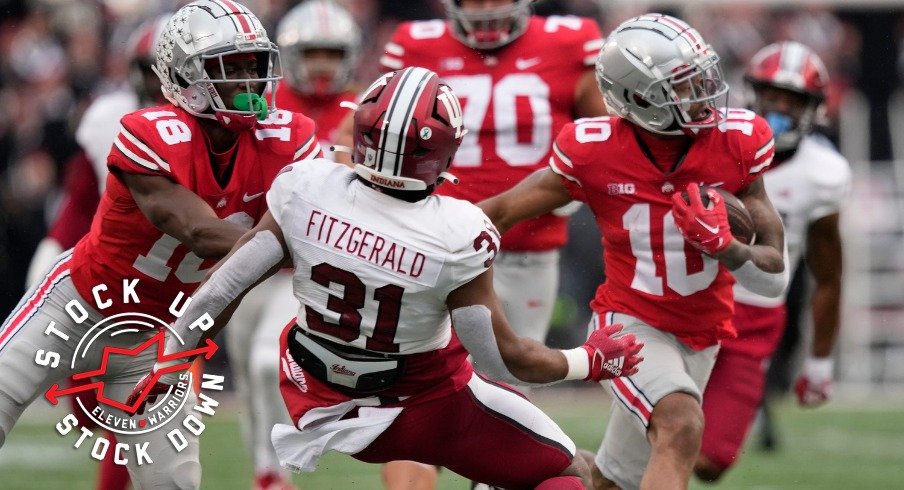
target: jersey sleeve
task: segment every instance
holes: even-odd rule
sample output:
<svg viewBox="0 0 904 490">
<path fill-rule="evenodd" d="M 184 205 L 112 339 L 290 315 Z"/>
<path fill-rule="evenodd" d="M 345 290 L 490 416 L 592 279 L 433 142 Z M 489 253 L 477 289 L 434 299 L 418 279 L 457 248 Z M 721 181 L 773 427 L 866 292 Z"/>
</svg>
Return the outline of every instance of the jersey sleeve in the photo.
<svg viewBox="0 0 904 490">
<path fill-rule="evenodd" d="M 411 39 L 410 33 L 413 22 L 403 22 L 398 27 L 384 47 L 384 52 L 379 61 L 380 71 L 383 73 L 403 69 L 406 65 L 406 46 L 410 45 Z"/>
<path fill-rule="evenodd" d="M 269 119 L 259 124 L 255 134 L 271 155 L 264 160 L 263 175 L 265 188 L 271 186 L 275 177 L 288 165 L 295 162 L 307 161 L 323 157 L 323 152 L 316 134 L 315 122 L 303 114 L 284 111 L 281 116 L 272 116 L 277 122 L 269 122 Z M 287 113 L 291 115 L 291 120 L 287 123 L 279 123 L 279 117 L 285 118 Z M 284 137 L 285 133 L 289 137 Z"/>
<path fill-rule="evenodd" d="M 171 125 L 158 127 L 154 122 L 143 116 L 140 111 L 122 116 L 120 130 L 115 139 L 107 159 L 108 168 L 115 168 L 127 173 L 164 176 L 175 179 L 170 163 L 165 159 L 168 144 L 164 140 L 164 134 L 177 142 L 182 142 L 184 123 L 180 126 L 181 121 L 174 119 Z"/>
<path fill-rule="evenodd" d="M 581 27 L 578 31 L 578 44 L 582 45 L 583 63 L 584 67 L 594 67 L 598 56 L 599 51 L 602 47 L 605 41 L 599 28 L 597 23 L 593 19 L 587 18 L 578 18 L 581 22 Z"/>
<path fill-rule="evenodd" d="M 819 164 L 821 170 L 813 176 L 816 196 L 816 204 L 811 213 L 810 220 L 814 221 L 839 212 L 842 204 L 850 192 L 852 178 L 852 174 L 849 163 L 839 154 L 832 152 Z"/>
<path fill-rule="evenodd" d="M 584 192 L 581 177 L 587 163 L 594 161 L 593 152 L 599 150 L 593 143 L 606 140 L 611 133 L 611 127 L 607 118 L 585 118 L 565 125 L 557 136 L 553 146 L 553 151 L 548 164 L 551 170 L 560 176 L 565 187 L 573 199 L 586 202 L 586 196 Z"/>
<path fill-rule="evenodd" d="M 296 126 L 295 131 L 298 137 L 297 140 L 298 143 L 293 155 L 293 161 L 309 160 L 323 157 L 323 152 L 316 134 L 316 124 L 313 120 L 302 114 L 296 113 L 294 118 Z"/>
<path fill-rule="evenodd" d="M 447 25 L 445 20 L 408 21 L 400 24 L 384 48 L 384 53 L 380 60 L 380 66 L 381 72 L 395 71 L 410 66 L 429 66 L 432 60 L 437 56 L 435 43 L 423 41 L 438 40 L 446 34 Z"/>
<path fill-rule="evenodd" d="M 282 227 L 284 218 L 288 208 L 288 204 L 291 199 L 295 181 L 300 178 L 302 164 L 291 164 L 282 168 L 275 177 L 266 195 L 266 200 L 269 211 L 277 223 Z"/>
<path fill-rule="evenodd" d="M 754 180 L 766 170 L 771 164 L 775 155 L 775 151 L 773 133 L 765 119 L 758 115 L 754 115 L 752 119 L 752 127 L 750 135 L 745 137 L 740 147 L 741 151 L 741 160 L 745 166 L 748 175 L 746 180 L 749 182 Z M 731 125 L 731 120 L 727 123 Z"/>
<path fill-rule="evenodd" d="M 471 203 L 450 198 L 444 198 L 450 223 L 455 223 L 448 231 L 450 239 L 449 253 L 445 261 L 445 265 L 448 269 L 449 282 L 443 289 L 442 294 L 446 296 L 457 288 L 467 283 L 490 268 L 500 247 L 500 235 L 489 219 L 481 210 Z"/>
</svg>

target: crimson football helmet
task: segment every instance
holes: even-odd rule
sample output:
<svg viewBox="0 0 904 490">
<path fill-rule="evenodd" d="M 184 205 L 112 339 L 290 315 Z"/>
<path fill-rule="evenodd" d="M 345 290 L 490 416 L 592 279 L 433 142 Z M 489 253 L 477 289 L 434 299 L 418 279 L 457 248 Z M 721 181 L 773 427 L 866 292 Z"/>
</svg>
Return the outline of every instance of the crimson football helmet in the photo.
<svg viewBox="0 0 904 490">
<path fill-rule="evenodd" d="M 197 0 L 177 10 L 167 24 L 157 44 L 155 70 L 162 83 L 163 94 L 168 100 L 197 117 L 217 120 L 229 129 L 247 129 L 253 127 L 256 119 L 261 119 L 275 110 L 275 89 L 279 76 L 279 52 L 277 46 L 271 42 L 259 19 L 246 7 L 232 0 Z M 252 78 L 229 78 L 225 72 L 224 58 L 233 55 L 253 55 L 257 62 L 257 76 Z M 217 88 L 224 84 L 244 84 L 245 91 L 233 101 L 224 101 Z M 263 105 L 261 96 L 266 89 L 271 94 L 269 102 Z M 208 70 L 210 66 L 219 67 Z"/>
<path fill-rule="evenodd" d="M 405 69 L 385 74 L 375 81 L 363 94 L 354 116 L 353 155 L 356 173 L 367 182 L 390 190 L 411 191 L 429 191 L 442 179 L 457 181 L 453 175 L 446 173 L 465 133 L 460 102 L 449 86 L 434 72 L 421 67 L 410 67 Z"/>
<path fill-rule="evenodd" d="M 307 0 L 288 12 L 279 23 L 276 38 L 286 65 L 285 78 L 289 85 L 299 92 L 309 94 L 336 93 L 346 90 L 354 75 L 361 47 L 361 36 L 360 29 L 350 14 L 340 5 L 332 0 Z M 310 59 L 308 51 L 316 49 L 336 50 L 341 53 L 341 59 L 332 66 L 317 66 L 328 64 L 321 60 Z M 326 77 L 321 74 L 332 72 L 332 76 Z"/>
<path fill-rule="evenodd" d="M 530 5 L 534 0 L 513 0 L 510 4 L 497 7 L 474 9 L 462 9 L 460 0 L 442 0 L 445 8 L 454 36 L 469 47 L 480 50 L 489 50 L 498 48 L 510 43 L 523 34 L 528 27 L 530 16 Z"/>
<path fill-rule="evenodd" d="M 667 15 L 651 13 L 629 20 L 619 25 L 609 36 L 600 51 L 596 63 L 596 78 L 611 114 L 626 118 L 651 132 L 670 135 L 695 135 L 700 129 L 715 127 L 720 121 L 720 113 L 727 108 L 728 86 L 719 67 L 719 56 L 697 31 L 681 20 Z"/>
<path fill-rule="evenodd" d="M 817 109 L 825 98 L 825 91 L 829 81 L 828 73 L 820 57 L 805 45 L 795 42 L 778 42 L 765 47 L 754 55 L 748 67 L 745 79 L 752 89 L 752 109 L 766 119 L 774 133 L 776 152 L 786 152 L 796 149 L 803 135 L 808 134 L 812 129 Z M 785 90 L 797 95 L 803 102 L 804 109 L 796 114 L 787 109 L 781 112 L 769 107 L 762 97 L 762 90 L 767 87 Z"/>
</svg>

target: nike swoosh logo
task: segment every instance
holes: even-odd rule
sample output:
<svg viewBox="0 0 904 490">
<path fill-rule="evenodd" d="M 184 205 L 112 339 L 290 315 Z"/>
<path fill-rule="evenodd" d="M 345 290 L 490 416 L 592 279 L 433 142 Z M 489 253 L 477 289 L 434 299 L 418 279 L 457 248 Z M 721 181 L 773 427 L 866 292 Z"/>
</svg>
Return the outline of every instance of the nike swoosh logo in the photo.
<svg viewBox="0 0 904 490">
<path fill-rule="evenodd" d="M 538 56 L 533 58 L 526 59 L 520 58 L 516 59 L 515 66 L 517 70 L 524 70 L 534 66 L 540 63 L 541 60 Z"/>
<path fill-rule="evenodd" d="M 719 227 L 717 226 L 713 226 L 709 225 L 703 221 L 698 217 L 694 219 L 707 230 L 713 234 L 717 234 L 719 231 Z"/>
<path fill-rule="evenodd" d="M 250 195 L 246 193 L 244 194 L 242 200 L 246 203 L 251 201 L 259 197 L 264 194 L 264 192 L 260 192 L 252 195 Z"/>
</svg>

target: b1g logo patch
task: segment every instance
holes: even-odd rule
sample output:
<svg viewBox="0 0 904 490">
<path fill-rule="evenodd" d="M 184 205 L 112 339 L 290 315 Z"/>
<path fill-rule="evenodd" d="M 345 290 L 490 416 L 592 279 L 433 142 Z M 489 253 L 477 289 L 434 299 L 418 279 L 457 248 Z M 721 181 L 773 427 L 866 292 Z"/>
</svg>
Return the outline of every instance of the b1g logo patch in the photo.
<svg viewBox="0 0 904 490">
<path fill-rule="evenodd" d="M 188 446 L 188 433 L 199 437 L 205 428 L 202 415 L 213 416 L 219 403 L 207 393 L 224 390 L 224 376 L 203 374 L 200 380 L 191 372 L 190 356 L 201 356 L 209 360 L 219 347 L 209 338 L 202 347 L 188 347 L 166 321 L 144 313 L 131 312 L 112 315 L 97 322 L 77 338 L 58 329 L 55 322 L 50 322 L 44 330 L 45 335 L 75 346 L 71 361 L 64 362 L 60 353 L 47 349 L 37 349 L 34 362 L 49 369 L 66 369 L 72 373 L 71 383 L 65 386 L 54 384 L 45 393 L 45 398 L 55 406 L 65 397 L 72 397 L 72 409 L 81 414 L 68 413 L 54 427 L 61 437 L 75 437 L 74 448 L 88 448 L 93 459 L 101 460 L 112 450 L 115 464 L 124 465 L 132 459 L 139 465 L 152 463 L 149 440 L 114 444 L 96 429 L 101 428 L 120 435 L 139 436 L 162 430 L 166 432 L 165 442 L 179 453 Z M 147 392 L 128 406 L 124 401 L 139 379 L 149 372 L 155 362 L 182 359 L 182 363 L 157 371 L 156 377 L 180 371 L 178 382 L 145 406 L 143 414 L 135 413 L 147 397 Z M 65 307 L 65 313 L 78 325 L 90 325 L 88 310 L 77 300 L 72 300 Z M 178 318 L 185 310 L 191 299 L 180 294 L 170 307 L 170 312 Z M 180 352 L 164 355 L 166 337 L 172 337 L 185 347 Z M 207 329 L 214 323 L 210 315 L 204 314 L 192 323 L 191 327 Z M 85 427 L 87 419 L 98 427 Z M 187 411 L 186 403 L 194 404 Z M 159 445 L 161 438 L 153 438 Z"/>
</svg>

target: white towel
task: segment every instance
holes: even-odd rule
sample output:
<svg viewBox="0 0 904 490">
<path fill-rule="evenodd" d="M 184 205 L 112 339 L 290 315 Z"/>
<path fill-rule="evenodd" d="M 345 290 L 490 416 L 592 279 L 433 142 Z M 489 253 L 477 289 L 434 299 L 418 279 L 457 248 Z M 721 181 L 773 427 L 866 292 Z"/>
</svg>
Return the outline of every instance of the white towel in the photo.
<svg viewBox="0 0 904 490">
<path fill-rule="evenodd" d="M 327 451 L 332 450 L 347 454 L 354 454 L 364 449 L 389 427 L 403 409 L 402 407 L 387 408 L 360 406 L 357 417 L 339 420 L 346 414 L 367 399 L 352 400 L 328 407 L 323 407 L 310 410 L 299 420 L 297 428 L 290 425 L 276 424 L 271 431 L 271 440 L 282 466 L 294 472 L 314 472 L 321 456 Z"/>
</svg>

